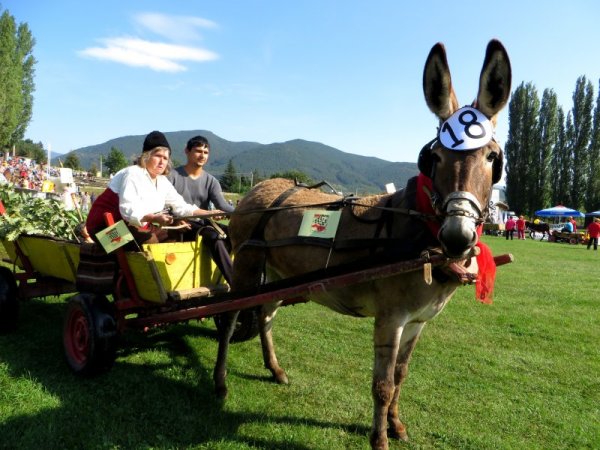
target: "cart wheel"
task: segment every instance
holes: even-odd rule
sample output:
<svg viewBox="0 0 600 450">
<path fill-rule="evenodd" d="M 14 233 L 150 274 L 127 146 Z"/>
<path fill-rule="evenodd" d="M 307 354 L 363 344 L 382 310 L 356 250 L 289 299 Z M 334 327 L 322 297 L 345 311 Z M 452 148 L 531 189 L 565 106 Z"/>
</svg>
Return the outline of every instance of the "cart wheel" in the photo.
<svg viewBox="0 0 600 450">
<path fill-rule="evenodd" d="M 63 342 L 66 359 L 72 371 L 79 375 L 92 376 L 108 371 L 112 366 L 116 358 L 117 336 L 116 322 L 112 310 L 112 306 L 106 298 L 92 294 L 78 294 L 70 299 L 67 308 L 63 330 Z"/>
<path fill-rule="evenodd" d="M 241 310 L 239 313 L 233 334 L 229 342 L 243 342 L 255 338 L 259 333 L 259 315 L 260 307 Z M 223 315 L 215 315 L 214 320 L 215 324 L 219 332 L 221 332 L 224 325 Z"/>
<path fill-rule="evenodd" d="M 6 267 L 0 267 L 0 333 L 8 332 L 16 328 L 18 320 L 19 304 L 19 299 L 16 281 L 11 270 Z"/>
<path fill-rule="evenodd" d="M 577 239 L 575 238 L 570 238 L 569 241 L 570 244 L 577 244 Z"/>
</svg>

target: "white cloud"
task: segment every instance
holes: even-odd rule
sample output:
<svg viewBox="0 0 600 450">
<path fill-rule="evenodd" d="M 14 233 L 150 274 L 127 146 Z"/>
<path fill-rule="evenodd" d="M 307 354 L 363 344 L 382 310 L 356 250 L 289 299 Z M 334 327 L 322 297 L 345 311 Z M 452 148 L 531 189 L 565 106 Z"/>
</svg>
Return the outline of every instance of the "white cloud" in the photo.
<svg viewBox="0 0 600 450">
<path fill-rule="evenodd" d="M 217 59 L 218 55 L 211 51 L 200 48 L 144 40 L 137 38 L 112 38 L 102 40 L 105 46 L 88 48 L 78 52 L 82 55 L 98 59 L 112 61 L 136 67 L 147 67 L 155 71 L 178 72 L 187 70 L 186 66 L 178 62 L 183 61 L 204 62 Z"/>
<path fill-rule="evenodd" d="M 160 35 L 177 42 L 182 42 L 202 39 L 202 37 L 198 30 L 199 28 L 208 29 L 212 29 L 217 28 L 217 24 L 209 20 L 203 18 L 190 16 L 173 16 L 155 13 L 140 13 L 134 17 L 136 23 L 156 34 Z"/>
<path fill-rule="evenodd" d="M 101 39 L 103 46 L 87 48 L 78 52 L 80 55 L 102 60 L 106 60 L 136 67 L 146 67 L 156 71 L 171 72 L 179 72 L 188 70 L 184 62 L 205 62 L 218 59 L 219 55 L 209 50 L 198 47 L 146 40 L 138 37 L 118 37 Z M 198 17 L 188 16 L 171 16 L 155 13 L 141 13 L 134 17 L 135 21 L 145 29 L 174 42 L 183 42 L 201 39 L 198 29 L 218 28 L 216 24 L 209 20 Z"/>
</svg>

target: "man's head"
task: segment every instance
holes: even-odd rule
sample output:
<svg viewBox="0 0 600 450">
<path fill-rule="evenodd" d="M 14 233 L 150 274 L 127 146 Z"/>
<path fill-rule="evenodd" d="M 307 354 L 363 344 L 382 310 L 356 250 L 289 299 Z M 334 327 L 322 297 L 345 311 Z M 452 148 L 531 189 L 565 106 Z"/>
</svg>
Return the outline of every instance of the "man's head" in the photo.
<svg viewBox="0 0 600 450">
<path fill-rule="evenodd" d="M 210 151 L 210 145 L 208 141 L 205 137 L 198 135 L 200 136 L 191 137 L 193 138 L 189 139 L 186 145 L 186 151 L 192 150 L 193 148 L 198 147 L 207 147 Z"/>
<path fill-rule="evenodd" d="M 190 169 L 195 168 L 202 168 L 208 161 L 210 150 L 210 145 L 207 139 L 202 136 L 195 136 L 188 140 L 185 148 L 185 152 L 187 159 L 187 165 Z"/>
</svg>

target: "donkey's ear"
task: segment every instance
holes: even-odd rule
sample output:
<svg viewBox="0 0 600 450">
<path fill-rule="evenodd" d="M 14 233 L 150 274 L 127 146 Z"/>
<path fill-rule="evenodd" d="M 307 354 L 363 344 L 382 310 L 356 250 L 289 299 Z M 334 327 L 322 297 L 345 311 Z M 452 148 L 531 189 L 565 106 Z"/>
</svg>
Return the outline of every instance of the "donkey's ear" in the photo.
<svg viewBox="0 0 600 450">
<path fill-rule="evenodd" d="M 426 102 L 430 110 L 443 121 L 452 115 L 458 108 L 458 102 L 453 88 L 448 64 L 445 49 L 442 43 L 438 43 L 432 47 L 426 62 L 423 75 L 423 88 Z"/>
<path fill-rule="evenodd" d="M 503 45 L 497 40 L 491 40 L 488 45 L 483 66 L 480 77 L 479 91 L 476 105 L 478 109 L 495 122 L 495 116 L 506 104 L 510 95 L 511 83 L 511 68 L 508 55 Z"/>
</svg>

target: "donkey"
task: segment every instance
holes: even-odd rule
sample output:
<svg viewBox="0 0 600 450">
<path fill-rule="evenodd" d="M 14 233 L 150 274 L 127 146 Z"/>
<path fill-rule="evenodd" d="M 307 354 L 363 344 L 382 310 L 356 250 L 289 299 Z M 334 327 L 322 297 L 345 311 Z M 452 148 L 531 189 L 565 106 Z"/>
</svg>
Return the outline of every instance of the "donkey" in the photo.
<svg viewBox="0 0 600 450">
<path fill-rule="evenodd" d="M 550 235 L 550 227 L 548 223 L 543 222 L 537 223 L 529 221 L 525 221 L 525 225 L 527 230 L 529 230 L 529 234 L 531 239 L 535 239 L 535 233 L 542 233 L 542 236 L 540 240 L 544 240 L 545 237 L 549 239 Z"/>
<path fill-rule="evenodd" d="M 419 257 L 424 252 L 438 252 L 457 261 L 454 266 L 436 267 L 428 277 L 426 271 L 411 271 L 322 292 L 308 294 L 309 299 L 344 314 L 374 318 L 374 362 L 372 380 L 374 407 L 370 442 L 373 449 L 388 449 L 388 428 L 390 437 L 407 440 L 407 432 L 397 413 L 401 384 L 407 375 L 409 360 L 425 323 L 441 311 L 464 280 L 454 275 L 461 270 L 472 275 L 478 273 L 478 262 L 473 248 L 478 244 L 478 232 L 487 212 L 493 184 L 500 180 L 503 164 L 502 151 L 494 136 L 497 114 L 506 104 L 510 95 L 511 69 L 507 53 L 500 41 L 492 40 L 488 45 L 480 78 L 478 95 L 472 105 L 460 108 L 452 84 L 444 46 L 440 42 L 431 49 L 424 68 L 423 87 L 427 106 L 439 119 L 438 135 L 422 149 L 418 159 L 419 176 L 411 179 L 404 189 L 393 194 L 343 199 L 336 195 L 299 186 L 285 179 L 271 179 L 258 184 L 241 202 L 231 218 L 229 230 L 235 254 L 233 282 L 234 291 L 257 290 L 264 280 L 279 280 L 317 271 L 324 268 L 353 267 L 367 262 L 398 261 Z M 286 373 L 278 364 L 272 337 L 273 320 L 281 301 L 261 306 L 259 325 L 264 364 L 278 383 L 288 383 Z M 339 211 L 339 222 L 335 238 L 298 237 L 305 211 L 322 207 L 321 219 L 334 210 Z M 225 381 L 228 344 L 238 315 L 231 312 L 220 334 L 218 354 L 213 376 L 217 395 L 224 398 L 227 394 Z"/>
</svg>

